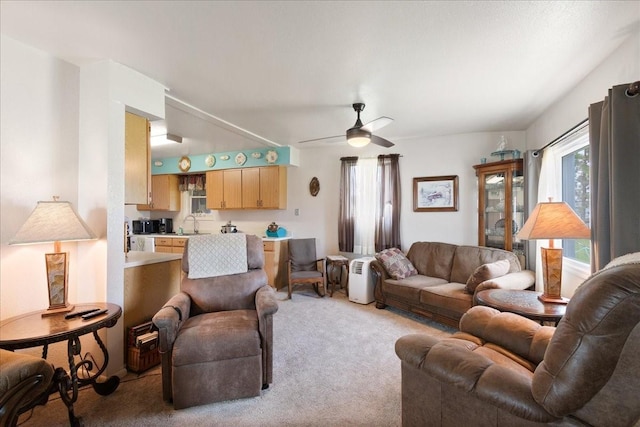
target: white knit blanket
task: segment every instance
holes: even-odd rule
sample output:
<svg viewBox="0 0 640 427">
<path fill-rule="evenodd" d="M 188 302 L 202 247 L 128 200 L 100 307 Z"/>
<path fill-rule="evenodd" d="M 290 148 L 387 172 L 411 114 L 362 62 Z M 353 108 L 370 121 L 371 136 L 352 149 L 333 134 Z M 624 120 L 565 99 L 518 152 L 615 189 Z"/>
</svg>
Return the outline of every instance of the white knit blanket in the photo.
<svg viewBox="0 0 640 427">
<path fill-rule="evenodd" d="M 188 246 L 189 278 L 193 279 L 243 273 L 248 272 L 247 257 L 246 235 L 242 233 L 227 233 L 225 234 L 217 234 L 194 236 L 189 238 Z"/>
</svg>

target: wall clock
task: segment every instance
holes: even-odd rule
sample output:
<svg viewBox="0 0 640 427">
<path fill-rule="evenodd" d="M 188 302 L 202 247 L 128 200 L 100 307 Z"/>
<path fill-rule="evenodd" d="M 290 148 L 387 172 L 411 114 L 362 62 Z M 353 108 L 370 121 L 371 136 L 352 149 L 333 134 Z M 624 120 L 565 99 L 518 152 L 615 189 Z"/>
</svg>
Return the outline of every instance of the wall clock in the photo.
<svg viewBox="0 0 640 427">
<path fill-rule="evenodd" d="M 179 168 L 182 172 L 186 172 L 190 169 L 191 165 L 191 161 L 190 160 L 187 156 L 182 156 L 184 157 L 181 157 L 178 163 Z"/>
<path fill-rule="evenodd" d="M 319 193 L 320 187 L 319 181 L 317 177 L 313 177 L 309 185 L 310 193 L 314 198 Z"/>
</svg>

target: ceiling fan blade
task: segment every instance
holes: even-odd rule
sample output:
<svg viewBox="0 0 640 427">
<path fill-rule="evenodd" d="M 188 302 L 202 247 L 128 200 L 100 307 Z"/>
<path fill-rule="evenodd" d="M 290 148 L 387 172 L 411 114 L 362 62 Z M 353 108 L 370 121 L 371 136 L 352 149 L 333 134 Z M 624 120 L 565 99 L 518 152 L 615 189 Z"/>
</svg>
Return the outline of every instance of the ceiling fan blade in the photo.
<svg viewBox="0 0 640 427">
<path fill-rule="evenodd" d="M 370 142 L 377 145 L 385 147 L 391 147 L 395 145 L 391 142 L 383 138 L 373 135 L 371 135 L 371 139 Z"/>
<path fill-rule="evenodd" d="M 385 116 L 382 116 L 367 123 L 362 126 L 361 129 L 371 132 L 373 132 L 386 126 L 392 122 L 393 122 L 393 119 Z"/>
<path fill-rule="evenodd" d="M 340 135 L 325 137 L 313 139 L 298 141 L 299 144 L 302 143 L 314 142 L 324 140 L 339 138 L 345 138 L 345 135 L 343 134 L 341 135 Z"/>
</svg>

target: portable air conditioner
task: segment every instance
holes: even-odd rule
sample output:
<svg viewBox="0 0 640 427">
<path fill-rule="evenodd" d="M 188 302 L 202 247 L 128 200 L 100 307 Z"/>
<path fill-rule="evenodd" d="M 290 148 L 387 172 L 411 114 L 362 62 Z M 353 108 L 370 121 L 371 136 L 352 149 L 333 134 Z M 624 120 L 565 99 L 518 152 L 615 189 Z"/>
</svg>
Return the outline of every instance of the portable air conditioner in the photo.
<svg viewBox="0 0 640 427">
<path fill-rule="evenodd" d="M 371 272 L 370 263 L 376 259 L 373 257 L 364 257 L 352 260 L 350 264 L 349 281 L 349 300 L 356 303 L 364 304 L 368 304 L 374 301 L 374 278 Z"/>
</svg>

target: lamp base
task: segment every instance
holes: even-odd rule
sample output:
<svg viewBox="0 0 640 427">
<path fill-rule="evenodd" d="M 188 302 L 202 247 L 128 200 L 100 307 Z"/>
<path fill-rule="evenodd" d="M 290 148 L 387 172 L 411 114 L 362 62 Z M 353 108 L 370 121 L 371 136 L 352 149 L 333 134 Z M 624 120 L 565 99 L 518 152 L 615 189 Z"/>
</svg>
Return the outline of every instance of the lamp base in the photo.
<svg viewBox="0 0 640 427">
<path fill-rule="evenodd" d="M 538 299 L 544 303 L 568 304 L 569 300 L 570 299 L 563 297 L 547 296 L 543 294 L 538 296 Z"/>
<path fill-rule="evenodd" d="M 75 306 L 71 304 L 63 307 L 51 308 L 50 308 L 44 311 L 41 315 L 42 317 L 46 317 L 62 313 L 66 313 L 71 311 L 73 310 Z"/>
</svg>

